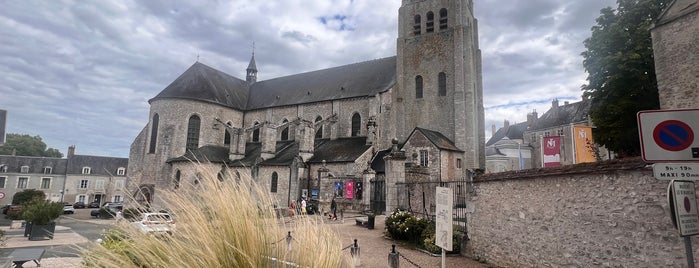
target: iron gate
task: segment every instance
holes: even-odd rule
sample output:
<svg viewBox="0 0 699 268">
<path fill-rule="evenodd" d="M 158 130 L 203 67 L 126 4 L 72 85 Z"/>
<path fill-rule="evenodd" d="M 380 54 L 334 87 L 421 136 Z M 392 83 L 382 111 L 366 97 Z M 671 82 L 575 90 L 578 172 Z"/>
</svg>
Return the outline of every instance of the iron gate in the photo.
<svg viewBox="0 0 699 268">
<path fill-rule="evenodd" d="M 385 179 L 382 177 L 378 177 L 370 181 L 371 186 L 370 191 L 371 189 L 370 203 L 372 212 L 375 214 L 381 214 L 385 212 L 386 204 L 386 196 Z"/>
</svg>

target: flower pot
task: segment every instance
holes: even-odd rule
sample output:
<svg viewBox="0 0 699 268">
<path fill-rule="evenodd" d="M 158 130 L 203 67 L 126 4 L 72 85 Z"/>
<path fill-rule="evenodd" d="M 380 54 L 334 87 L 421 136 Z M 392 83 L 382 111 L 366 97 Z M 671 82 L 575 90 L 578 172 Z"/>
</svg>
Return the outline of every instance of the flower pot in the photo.
<svg viewBox="0 0 699 268">
<path fill-rule="evenodd" d="M 52 222 L 46 225 L 41 225 L 31 224 L 31 227 L 29 227 L 29 240 L 38 240 L 53 239 L 55 230 L 56 224 L 55 222 Z"/>
</svg>

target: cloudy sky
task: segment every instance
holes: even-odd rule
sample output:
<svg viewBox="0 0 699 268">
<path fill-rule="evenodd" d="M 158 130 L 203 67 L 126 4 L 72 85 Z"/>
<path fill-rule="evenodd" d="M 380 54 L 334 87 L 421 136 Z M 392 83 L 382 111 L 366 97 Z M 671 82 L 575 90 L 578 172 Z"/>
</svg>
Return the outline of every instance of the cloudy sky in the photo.
<svg viewBox="0 0 699 268">
<path fill-rule="evenodd" d="M 69 145 L 76 145 L 78 154 L 127 157 L 131 143 L 148 121 L 148 101 L 197 60 L 244 80 L 254 41 L 259 80 L 396 55 L 398 0 L 293 0 L 263 1 L 241 0 L 219 1 L 128 1 L 26 1 L 0 0 L 0 109 L 8 111 L 7 132 L 41 136 L 48 146 L 58 149 L 65 154 Z M 527 113 L 535 110 L 541 114 L 550 107 L 552 99 L 575 102 L 581 99 L 580 86 L 585 83 L 586 75 L 582 67 L 583 40 L 590 36 L 590 30 L 601 8 L 616 5 L 614 0 L 511 0 L 507 1 L 475 0 L 475 15 L 479 22 L 480 45 L 483 57 L 484 102 L 486 117 L 486 138 L 490 137 L 491 125 L 502 126 L 505 119 L 513 123 L 525 121 Z"/>
</svg>

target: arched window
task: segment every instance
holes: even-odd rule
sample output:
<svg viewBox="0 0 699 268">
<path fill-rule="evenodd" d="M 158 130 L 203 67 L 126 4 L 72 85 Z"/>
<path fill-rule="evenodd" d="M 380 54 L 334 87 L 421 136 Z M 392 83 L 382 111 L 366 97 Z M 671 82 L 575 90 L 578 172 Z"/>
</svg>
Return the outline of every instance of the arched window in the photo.
<svg viewBox="0 0 699 268">
<path fill-rule="evenodd" d="M 352 137 L 359 136 L 361 127 L 361 115 L 360 117 L 359 113 L 356 113 L 352 116 L 351 123 L 351 135 Z"/>
<path fill-rule="evenodd" d="M 421 33 L 421 19 L 420 15 L 415 15 L 414 19 L 413 34 L 416 35 L 420 35 Z"/>
<path fill-rule="evenodd" d="M 187 132 L 187 136 L 186 149 L 189 150 L 193 150 L 198 148 L 199 137 L 200 127 L 200 120 L 199 116 L 195 115 L 192 115 L 189 119 L 188 127 Z"/>
<path fill-rule="evenodd" d="M 446 75 L 444 72 L 440 72 L 438 76 L 438 92 L 439 96 L 446 96 L 446 91 L 447 93 L 446 86 Z"/>
<path fill-rule="evenodd" d="M 323 124 L 319 125 L 317 130 L 316 131 L 315 135 L 315 139 L 319 139 L 323 138 Z M 315 120 L 316 123 L 322 121 L 322 117 L 320 116 L 318 116 Z"/>
<path fill-rule="evenodd" d="M 433 32 L 434 30 L 434 13 L 431 11 L 429 11 L 426 15 L 426 32 Z"/>
<path fill-rule="evenodd" d="M 273 172 L 272 175 L 271 179 L 270 192 L 275 193 L 277 192 L 278 179 L 278 175 L 277 172 Z"/>
<path fill-rule="evenodd" d="M 181 173 L 178 169 L 175 174 L 175 178 L 173 180 L 173 187 L 174 189 L 178 189 L 180 187 Z"/>
<path fill-rule="evenodd" d="M 281 140 L 284 141 L 289 139 L 289 127 L 290 126 L 286 125 L 281 132 Z M 289 123 L 288 122 L 288 120 L 286 119 L 284 119 L 282 123 L 283 124 Z"/>
<path fill-rule="evenodd" d="M 415 81 L 415 95 L 416 99 L 424 98 L 423 97 L 423 80 L 422 76 L 416 76 Z"/>
<path fill-rule="evenodd" d="M 157 142 L 158 130 L 159 120 L 159 116 L 156 112 L 153 117 L 151 125 L 151 135 L 150 140 L 149 153 L 155 153 L 156 146 Z"/>
<path fill-rule="evenodd" d="M 447 29 L 448 25 L 447 22 L 447 11 L 445 8 L 441 8 L 439 12 L 440 16 L 439 24 L 439 28 L 440 30 Z"/>
<path fill-rule="evenodd" d="M 252 141 L 255 142 L 259 142 L 260 130 L 259 128 L 255 128 L 257 129 L 253 130 L 252 137 Z M 255 122 L 254 125 L 255 126 L 259 125 L 259 123 L 257 122 Z"/>
</svg>

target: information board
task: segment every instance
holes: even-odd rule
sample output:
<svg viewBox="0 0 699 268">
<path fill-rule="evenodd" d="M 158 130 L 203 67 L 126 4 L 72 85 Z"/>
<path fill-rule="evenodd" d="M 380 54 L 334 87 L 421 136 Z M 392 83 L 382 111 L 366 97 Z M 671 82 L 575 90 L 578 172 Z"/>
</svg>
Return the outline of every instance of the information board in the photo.
<svg viewBox="0 0 699 268">
<path fill-rule="evenodd" d="M 673 204 L 672 208 L 674 213 L 675 220 L 681 236 L 689 236 L 699 234 L 699 215 L 697 212 L 694 182 L 690 181 L 677 181 L 673 180 L 671 183 L 671 201 Z"/>
<path fill-rule="evenodd" d="M 451 251 L 453 246 L 452 240 L 453 234 L 452 226 L 453 222 L 452 209 L 453 211 L 453 193 L 451 189 L 446 187 L 436 187 L 436 197 L 437 201 L 436 208 L 436 219 L 435 242 L 434 244 L 447 251 Z"/>
</svg>

